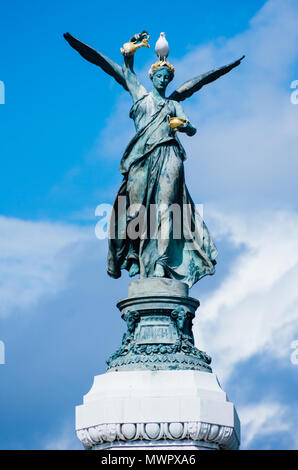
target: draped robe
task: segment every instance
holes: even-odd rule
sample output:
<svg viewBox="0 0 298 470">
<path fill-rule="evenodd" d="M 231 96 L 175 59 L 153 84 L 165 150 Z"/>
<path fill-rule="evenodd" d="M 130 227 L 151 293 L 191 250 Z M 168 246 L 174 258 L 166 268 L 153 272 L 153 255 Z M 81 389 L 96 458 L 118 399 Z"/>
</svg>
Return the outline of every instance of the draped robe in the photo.
<svg viewBox="0 0 298 470">
<path fill-rule="evenodd" d="M 150 92 L 134 103 L 129 114 L 134 121 L 137 133 L 127 147 L 121 160 L 120 171 L 123 175 L 123 180 L 114 203 L 109 229 L 108 274 L 115 278 L 121 277 L 121 269 L 129 270 L 133 260 L 139 264 L 141 278 L 154 276 L 154 271 L 157 263 L 161 264 L 167 277 L 176 279 L 186 283 L 190 287 L 202 277 L 215 272 L 214 268 L 217 251 L 204 222 L 196 209 L 185 184 L 184 169 L 185 152 L 175 132 L 169 125 L 169 117 L 177 116 L 188 121 L 179 103 L 170 99 L 158 100 Z"/>
</svg>

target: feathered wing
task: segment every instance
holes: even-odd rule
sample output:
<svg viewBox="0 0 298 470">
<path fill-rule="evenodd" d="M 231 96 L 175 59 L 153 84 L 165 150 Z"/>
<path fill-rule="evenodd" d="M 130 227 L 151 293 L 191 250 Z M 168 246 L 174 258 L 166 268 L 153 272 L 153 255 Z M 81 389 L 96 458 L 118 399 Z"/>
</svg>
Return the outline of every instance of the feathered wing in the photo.
<svg viewBox="0 0 298 470">
<path fill-rule="evenodd" d="M 70 33 L 65 33 L 63 36 L 70 45 L 73 48 L 83 57 L 88 61 L 100 67 L 108 74 L 114 77 L 117 82 L 123 86 L 125 90 L 128 90 L 127 84 L 123 74 L 122 69 L 119 65 L 107 57 L 102 54 L 74 37 Z"/>
<path fill-rule="evenodd" d="M 199 90 L 205 85 L 210 83 L 216 80 L 236 67 L 240 64 L 242 60 L 245 56 L 242 56 L 241 58 L 234 62 L 230 64 L 208 72 L 204 74 L 198 76 L 192 79 L 187 81 L 183 84 L 169 96 L 169 99 L 177 101 L 182 101 L 189 97 L 194 93 Z"/>
</svg>

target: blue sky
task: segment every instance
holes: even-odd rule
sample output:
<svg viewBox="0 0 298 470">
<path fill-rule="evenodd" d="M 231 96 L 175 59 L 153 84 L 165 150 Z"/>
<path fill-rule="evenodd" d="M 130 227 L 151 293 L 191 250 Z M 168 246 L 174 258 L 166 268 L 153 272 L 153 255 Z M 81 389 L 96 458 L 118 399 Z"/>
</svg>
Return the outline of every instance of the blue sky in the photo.
<svg viewBox="0 0 298 470">
<path fill-rule="evenodd" d="M 0 449 L 81 448 L 74 433 L 74 408 L 91 387 L 93 376 L 104 372 L 106 357 L 119 346 L 124 327 L 114 304 L 127 295 L 128 275 L 116 281 L 106 276 L 106 241 L 96 240 L 94 230 L 97 219 L 94 214 L 97 204 L 112 202 L 121 179 L 118 169 L 121 156 L 134 129 L 128 117 L 130 97 L 98 68 L 86 62 L 66 44 L 61 34 L 68 31 L 121 64 L 120 46 L 136 31 L 148 29 L 153 45 L 161 32 L 165 31 L 171 47 L 170 58 L 177 72 L 171 89 L 188 78 L 229 62 L 245 54 L 246 58 L 239 68 L 183 103 L 186 112 L 199 133 L 193 138 L 182 137 L 188 156 L 185 166 L 187 183 L 194 201 L 204 204 L 204 214 L 219 250 L 217 275 L 201 280 L 191 291 L 202 302 L 195 328 L 198 345 L 213 356 L 213 367 L 230 398 L 235 402 L 242 422 L 243 448 L 272 449 L 298 448 L 297 404 L 298 366 L 291 362 L 291 342 L 298 339 L 298 231 L 297 182 L 298 106 L 291 103 L 291 82 L 298 79 L 298 4 L 293 0 L 241 1 L 190 1 L 186 10 L 178 3 L 142 2 L 129 10 L 118 0 L 110 7 L 96 1 L 6 2 L 1 11 L 0 79 L 5 83 L 5 105 L 0 105 L 1 136 L 0 149 L 2 168 L 0 176 L 0 338 L 5 344 L 6 364 L 0 366 Z M 153 48 L 137 51 L 136 68 L 146 86 L 150 86 L 146 71 L 155 59 Z"/>
</svg>

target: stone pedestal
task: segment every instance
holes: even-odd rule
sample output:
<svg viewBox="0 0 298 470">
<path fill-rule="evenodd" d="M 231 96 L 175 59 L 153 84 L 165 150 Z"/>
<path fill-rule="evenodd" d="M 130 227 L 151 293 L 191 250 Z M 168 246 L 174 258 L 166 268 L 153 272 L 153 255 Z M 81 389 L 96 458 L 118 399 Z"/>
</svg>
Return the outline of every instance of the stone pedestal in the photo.
<svg viewBox="0 0 298 470">
<path fill-rule="evenodd" d="M 121 347 L 107 360 L 108 368 L 106 373 L 95 377 L 91 391 L 84 396 L 83 405 L 76 407 L 76 428 L 78 437 L 86 448 L 101 449 L 116 449 L 120 448 L 135 449 L 237 449 L 240 442 L 240 424 L 234 405 L 227 398 L 210 366 L 211 358 L 204 352 L 195 347 L 192 332 L 192 323 L 199 301 L 188 296 L 188 286 L 176 280 L 152 278 L 136 281 L 130 284 L 128 297 L 118 303 L 122 318 L 127 322 L 127 331 L 123 337 Z"/>
<path fill-rule="evenodd" d="M 214 373 L 186 370 L 162 371 L 133 371 L 111 372 L 97 376 L 89 393 L 84 396 L 84 403 L 76 408 L 76 423 L 77 435 L 86 448 L 95 448 L 99 449 L 108 448 L 113 449 L 121 447 L 138 448 L 176 448 L 234 449 L 238 447 L 240 439 L 239 433 L 240 429 L 238 417 L 233 405 L 228 401 L 225 393 L 221 388 Z"/>
<path fill-rule="evenodd" d="M 132 282 L 129 287 L 127 299 L 120 301 L 117 305 L 121 312 L 122 318 L 126 321 L 128 329 L 122 340 L 122 345 L 107 361 L 109 371 L 132 370 L 173 370 L 184 369 L 202 370 L 211 372 L 211 358 L 204 352 L 197 349 L 194 345 L 194 340 L 192 330 L 192 322 L 200 301 L 188 296 L 188 286 L 181 282 L 169 279 L 149 278 Z"/>
</svg>

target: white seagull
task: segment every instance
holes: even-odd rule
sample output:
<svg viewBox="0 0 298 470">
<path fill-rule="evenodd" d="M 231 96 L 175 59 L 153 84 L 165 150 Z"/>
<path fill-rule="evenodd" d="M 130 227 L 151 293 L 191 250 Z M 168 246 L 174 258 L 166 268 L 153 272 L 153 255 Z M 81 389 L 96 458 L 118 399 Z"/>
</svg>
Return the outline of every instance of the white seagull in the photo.
<svg viewBox="0 0 298 470">
<path fill-rule="evenodd" d="M 164 60 L 165 61 L 169 54 L 169 45 L 165 37 L 165 33 L 161 31 L 160 36 L 156 43 L 155 47 L 155 51 L 158 56 L 160 60 Z"/>
</svg>

